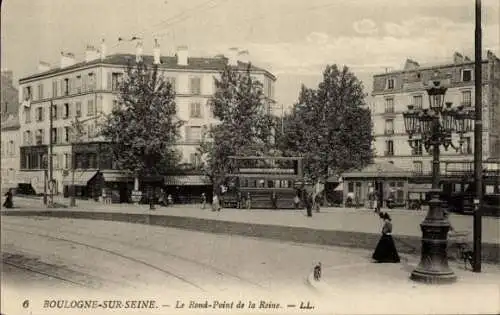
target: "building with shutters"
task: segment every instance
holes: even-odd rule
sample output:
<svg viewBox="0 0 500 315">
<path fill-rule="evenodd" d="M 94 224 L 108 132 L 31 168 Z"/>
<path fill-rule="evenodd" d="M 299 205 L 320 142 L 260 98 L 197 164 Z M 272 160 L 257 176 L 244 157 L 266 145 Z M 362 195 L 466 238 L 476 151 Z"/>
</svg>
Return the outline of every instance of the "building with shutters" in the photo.
<svg viewBox="0 0 500 315">
<path fill-rule="evenodd" d="M 374 124 L 374 136 L 375 162 L 390 162 L 403 169 L 420 173 L 431 173 L 432 154 L 426 152 L 422 145 L 413 150 L 409 145 L 402 114 L 410 103 L 417 108 L 429 108 L 429 100 L 425 89 L 433 77 L 439 77 L 444 85 L 448 87 L 445 97 L 445 102 L 452 102 L 455 107 L 461 105 L 467 108 L 475 109 L 475 102 L 474 61 L 455 52 L 453 63 L 439 65 L 428 67 L 422 67 L 415 61 L 407 60 L 404 69 L 375 75 L 373 79 L 373 89 L 372 120 Z M 483 155 L 484 159 L 500 157 L 500 59 L 488 50 L 486 59 L 482 61 L 483 87 Z M 461 148 L 457 152 L 451 148 L 447 151 L 441 150 L 441 160 L 473 160 L 474 137 L 472 132 L 466 134 Z M 454 134 L 453 142 L 458 145 L 458 135 Z"/>
<path fill-rule="evenodd" d="M 20 126 L 17 116 L 13 115 L 9 115 L 2 117 L 1 128 L 1 188 L 2 196 L 10 189 L 16 189 L 18 184 L 17 177 L 19 169 L 19 155 L 20 151 L 19 148 L 21 143 L 19 130 Z"/>
<path fill-rule="evenodd" d="M 186 122 L 181 131 L 181 139 L 177 145 L 182 155 L 182 161 L 187 168 L 197 166 L 200 162 L 197 150 L 203 134 L 215 120 L 207 101 L 215 91 L 215 79 L 227 63 L 241 70 L 246 70 L 248 64 L 239 60 L 237 52 L 231 49 L 228 59 L 224 56 L 207 58 L 189 56 L 187 47 L 179 47 L 175 56 L 161 56 L 158 44 L 153 48 L 153 55 L 142 55 L 142 46 L 139 46 L 135 54 L 106 54 L 106 47 L 103 42 L 99 51 L 92 47 L 87 47 L 84 61 L 77 62 L 72 54 L 61 54 L 60 67 L 52 68 L 45 63 L 40 63 L 38 73 L 19 79 L 19 97 L 21 105 L 19 110 L 20 132 L 22 144 L 20 151 L 20 171 L 19 181 L 32 186 L 37 194 L 43 192 L 44 170 L 49 169 L 48 160 L 50 137 L 52 138 L 53 176 L 57 193 L 66 193 L 73 180 L 71 175 L 72 147 L 76 163 L 75 181 L 78 196 L 95 196 L 102 189 L 92 181 L 105 181 L 103 185 L 111 187 L 115 192 L 119 191 L 120 201 L 126 201 L 128 193 L 133 188 L 133 179 L 116 169 L 108 155 L 105 140 L 97 136 L 99 121 L 117 105 L 117 91 L 118 85 L 128 65 L 140 58 L 147 64 L 157 63 L 166 78 L 175 86 L 178 117 Z M 268 106 L 274 103 L 274 86 L 276 78 L 268 71 L 251 65 L 252 75 L 263 83 Z M 200 175 L 190 178 L 171 178 L 166 180 L 171 186 L 202 185 Z M 74 141 L 72 129 L 76 117 L 84 128 L 84 134 Z M 52 107 L 52 129 L 50 116 Z"/>
</svg>

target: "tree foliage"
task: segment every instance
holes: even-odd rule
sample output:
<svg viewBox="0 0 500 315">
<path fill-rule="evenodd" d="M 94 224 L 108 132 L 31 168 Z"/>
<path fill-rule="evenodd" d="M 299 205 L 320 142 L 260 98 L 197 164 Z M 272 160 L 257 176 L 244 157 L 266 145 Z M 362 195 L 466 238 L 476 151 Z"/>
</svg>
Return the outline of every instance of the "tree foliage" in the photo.
<svg viewBox="0 0 500 315">
<path fill-rule="evenodd" d="M 323 73 L 323 80 L 315 90 L 302 86 L 297 103 L 293 107 L 291 113 L 284 118 L 284 132 L 280 137 L 279 146 L 286 156 L 303 155 L 306 174 L 317 179 L 326 177 L 330 168 L 338 175 L 349 169 L 363 166 L 372 161 L 372 155 L 371 143 L 373 139 L 372 132 L 372 124 L 369 109 L 365 108 L 363 85 L 351 71 L 345 66 L 341 71 L 336 65 L 327 66 Z"/>
<path fill-rule="evenodd" d="M 205 173 L 216 183 L 220 182 L 229 169 L 228 156 L 235 155 L 245 156 L 266 154 L 272 149 L 273 144 L 271 139 L 274 121 L 268 111 L 269 102 L 264 95 L 262 83 L 251 77 L 250 66 L 244 71 L 238 71 L 228 65 L 221 73 L 220 79 L 216 80 L 216 91 L 210 101 L 211 107 L 215 117 L 220 122 L 211 127 L 199 148 L 204 160 L 203 167 Z"/>
<path fill-rule="evenodd" d="M 138 176 L 147 176 L 163 174 L 177 165 L 180 156 L 175 149 L 175 144 L 179 136 L 179 129 L 183 123 L 176 115 L 175 93 L 173 87 L 162 75 L 156 65 L 149 67 L 141 62 L 133 66 L 129 66 L 118 88 L 118 104 L 106 118 L 101 130 L 101 135 L 112 142 L 111 149 L 114 160 L 119 169 L 128 170 Z"/>
</svg>

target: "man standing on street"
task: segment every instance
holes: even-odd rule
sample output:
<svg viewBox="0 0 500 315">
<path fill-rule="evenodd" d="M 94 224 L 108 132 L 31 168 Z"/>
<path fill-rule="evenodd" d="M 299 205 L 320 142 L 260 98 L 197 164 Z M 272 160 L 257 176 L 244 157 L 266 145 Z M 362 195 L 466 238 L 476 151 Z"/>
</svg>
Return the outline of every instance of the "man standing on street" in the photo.
<svg viewBox="0 0 500 315">
<path fill-rule="evenodd" d="M 312 193 L 308 193 L 306 197 L 306 203 L 307 215 L 308 217 L 312 217 L 313 199 Z"/>
</svg>

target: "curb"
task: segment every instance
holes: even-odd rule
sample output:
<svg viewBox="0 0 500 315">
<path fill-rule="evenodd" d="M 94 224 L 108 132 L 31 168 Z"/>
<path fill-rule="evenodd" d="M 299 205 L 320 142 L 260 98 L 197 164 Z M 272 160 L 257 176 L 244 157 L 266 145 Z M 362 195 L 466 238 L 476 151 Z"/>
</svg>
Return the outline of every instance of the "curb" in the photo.
<svg viewBox="0 0 500 315">
<path fill-rule="evenodd" d="M 187 230 L 219 234 L 226 234 L 261 238 L 300 243 L 368 249 L 372 249 L 376 247 L 380 237 L 379 233 L 354 232 L 348 231 L 315 229 L 311 228 L 227 221 L 212 219 L 166 215 L 133 213 L 115 212 L 94 212 L 51 209 L 42 211 L 32 210 L 2 210 L 1 216 L 38 216 L 60 218 L 112 221 L 178 228 Z M 421 246 L 421 237 L 400 235 L 394 237 L 398 251 L 405 254 L 417 254 Z M 500 262 L 500 244 L 483 243 L 483 261 L 496 263 Z"/>
</svg>

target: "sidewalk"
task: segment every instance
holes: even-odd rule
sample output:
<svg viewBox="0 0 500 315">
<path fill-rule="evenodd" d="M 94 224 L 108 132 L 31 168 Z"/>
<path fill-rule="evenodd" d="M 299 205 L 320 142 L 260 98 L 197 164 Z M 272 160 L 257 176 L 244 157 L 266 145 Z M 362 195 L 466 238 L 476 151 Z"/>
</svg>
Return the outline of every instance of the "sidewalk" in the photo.
<svg viewBox="0 0 500 315">
<path fill-rule="evenodd" d="M 156 206 L 156 210 L 150 210 L 148 205 L 118 204 L 105 204 L 91 200 L 76 200 L 77 207 L 60 210 L 124 213 L 130 213 L 156 215 L 164 215 L 243 223 L 275 225 L 333 231 L 358 232 L 380 234 L 382 223 L 378 216 L 370 209 L 336 208 L 323 208 L 320 213 L 314 212 L 312 218 L 306 217 L 304 210 L 260 210 L 224 209 L 220 212 L 212 212 L 208 204 L 206 209 L 201 209 L 201 205 L 176 205 L 169 207 Z M 420 223 L 424 220 L 426 212 L 422 211 L 393 209 L 381 209 L 391 215 L 394 228 L 394 235 L 421 237 Z M 482 221 L 482 240 L 486 243 L 500 244 L 500 218 L 484 217 Z M 472 242 L 473 216 L 451 214 L 450 221 L 455 230 L 471 232 L 468 237 Z M 22 209 L 53 210 L 45 208 L 41 199 L 36 199 L 20 197 L 15 197 L 15 206 Z M 69 206 L 68 198 L 57 197 L 53 201 Z"/>
<path fill-rule="evenodd" d="M 457 276 L 457 282 L 446 285 L 429 285 L 412 281 L 408 278 L 418 262 L 409 256 L 404 256 L 401 264 L 381 264 L 369 263 L 362 265 L 336 266 L 328 266 L 327 262 L 323 262 L 324 266 L 321 280 L 317 281 L 313 279 L 312 272 L 307 279 L 307 283 L 317 291 L 319 295 L 329 299 L 331 303 L 330 307 L 335 313 L 354 314 L 443 314 L 498 314 L 500 310 L 500 266 L 483 264 L 482 273 L 474 273 L 469 270 L 464 270 L 463 264 L 449 263 L 451 267 Z M 328 306 L 323 305 L 322 309 Z"/>
</svg>

